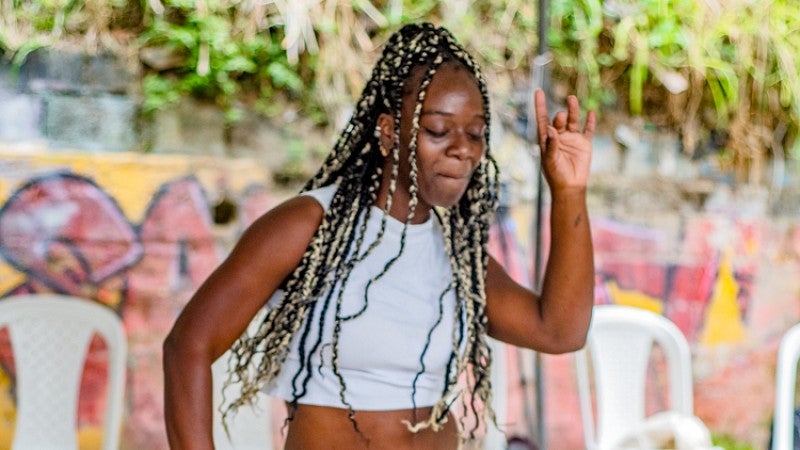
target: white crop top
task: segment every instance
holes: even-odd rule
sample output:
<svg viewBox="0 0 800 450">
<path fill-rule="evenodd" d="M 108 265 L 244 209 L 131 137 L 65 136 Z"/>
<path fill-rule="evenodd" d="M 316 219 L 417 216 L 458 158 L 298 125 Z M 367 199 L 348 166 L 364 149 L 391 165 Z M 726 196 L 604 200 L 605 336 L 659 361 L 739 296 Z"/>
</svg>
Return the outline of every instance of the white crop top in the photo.
<svg viewBox="0 0 800 450">
<path fill-rule="evenodd" d="M 345 399 L 356 410 L 393 410 L 434 405 L 440 398 L 444 387 L 445 371 L 453 346 L 455 295 L 452 289 L 443 297 L 441 319 L 439 298 L 452 280 L 451 268 L 445 252 L 440 223 L 432 216 L 422 224 L 408 225 L 404 250 L 385 275 L 370 285 L 367 308 L 358 318 L 342 322 L 339 336 L 338 367 L 346 386 Z M 342 284 L 337 283 L 324 319 L 323 339 L 311 358 L 311 377 L 298 403 L 345 408 L 340 396 L 340 382 L 333 371 L 331 360 L 336 295 Z M 387 215 L 386 230 L 380 244 L 362 261 L 354 266 L 344 290 L 341 316 L 345 317 L 363 308 L 367 282 L 384 269 L 385 264 L 398 253 L 403 223 Z M 305 323 L 295 333 L 288 355 L 278 376 L 265 389 L 270 395 L 289 401 L 294 399 L 293 379 L 300 368 L 299 344 Z M 317 340 L 324 294 L 306 319 L 314 321 L 305 342 L 306 355 Z M 362 252 L 374 241 L 379 230 L 383 211 L 373 206 L 366 229 Z M 329 205 L 338 186 L 331 185 L 303 194 L 313 197 L 326 209 Z M 412 403 L 412 385 L 415 377 L 422 368 L 420 359 L 424 352 L 425 369 L 416 382 L 416 391 Z M 294 383 L 297 393 L 303 392 L 302 381 L 308 373 L 304 370 Z M 274 306 L 284 293 L 278 290 L 268 302 Z M 423 350 L 430 332 L 430 344 Z"/>
</svg>

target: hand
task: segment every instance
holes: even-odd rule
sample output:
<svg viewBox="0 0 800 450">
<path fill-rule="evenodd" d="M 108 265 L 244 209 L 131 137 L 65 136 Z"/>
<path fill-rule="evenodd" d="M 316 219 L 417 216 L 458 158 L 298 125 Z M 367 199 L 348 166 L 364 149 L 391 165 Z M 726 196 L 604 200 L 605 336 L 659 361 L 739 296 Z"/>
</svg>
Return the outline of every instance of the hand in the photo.
<svg viewBox="0 0 800 450">
<path fill-rule="evenodd" d="M 596 116 L 594 111 L 588 111 L 583 131 L 581 131 L 579 122 L 580 116 L 579 102 L 575 96 L 571 95 L 567 98 L 567 112 L 561 111 L 556 114 L 551 125 L 549 119 L 544 92 L 539 88 L 535 93 L 535 112 L 536 116 L 540 150 L 542 154 L 542 167 L 544 174 L 552 193 L 556 193 L 576 189 L 585 190 L 589 175 L 592 149 L 592 139 L 596 124 Z"/>
</svg>

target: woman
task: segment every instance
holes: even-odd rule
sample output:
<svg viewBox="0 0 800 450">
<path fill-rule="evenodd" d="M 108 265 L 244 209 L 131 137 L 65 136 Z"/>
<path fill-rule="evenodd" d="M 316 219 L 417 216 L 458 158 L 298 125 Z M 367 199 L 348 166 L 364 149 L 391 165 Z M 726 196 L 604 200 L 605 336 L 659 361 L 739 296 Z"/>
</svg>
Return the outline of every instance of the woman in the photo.
<svg viewBox="0 0 800 450">
<path fill-rule="evenodd" d="M 489 370 L 491 357 L 485 336 L 548 353 L 570 352 L 583 347 L 593 304 L 593 258 L 585 196 L 595 118 L 591 111 L 581 131 L 577 99 L 568 98 L 568 112 L 559 112 L 550 125 L 542 92 L 534 97 L 544 172 L 552 194 L 552 244 L 541 296 L 515 283 L 486 251 L 488 232 L 497 199 L 496 165 L 489 152 L 489 103 L 483 76 L 470 56 L 445 29 L 423 24 L 406 26 L 389 39 L 351 118 L 326 162 L 300 194 L 275 208 L 253 223 L 221 266 L 207 279 L 181 313 L 164 344 L 166 422 L 172 448 L 212 448 L 211 363 L 232 346 L 235 368 L 231 378 L 243 384 L 242 394 L 233 407 L 252 401 L 261 389 L 286 401 L 290 415 L 285 449 L 456 449 L 465 430 L 460 430 L 450 412 L 456 400 L 480 419 L 479 403 L 490 404 Z M 255 334 L 241 337 L 250 321 L 266 303 L 268 313 Z"/>
</svg>

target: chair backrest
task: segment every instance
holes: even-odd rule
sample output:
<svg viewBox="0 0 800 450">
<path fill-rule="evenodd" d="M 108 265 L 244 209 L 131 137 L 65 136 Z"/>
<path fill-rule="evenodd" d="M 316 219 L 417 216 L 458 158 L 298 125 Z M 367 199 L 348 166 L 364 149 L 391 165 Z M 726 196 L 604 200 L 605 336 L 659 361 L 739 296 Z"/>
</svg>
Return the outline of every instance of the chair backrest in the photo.
<svg viewBox="0 0 800 450">
<path fill-rule="evenodd" d="M 777 363 L 773 430 L 772 445 L 772 450 L 792 450 L 796 444 L 794 440 L 794 414 L 795 384 L 797 380 L 797 366 L 800 359 L 800 324 L 796 324 L 784 334 L 779 349 Z"/>
<path fill-rule="evenodd" d="M 228 364 L 231 352 L 227 351 L 212 364 L 213 404 L 214 408 L 213 423 L 213 436 L 216 450 L 256 450 L 263 450 L 272 448 L 273 442 L 272 428 L 271 399 L 263 395 L 258 404 L 241 406 L 230 419 L 228 425 L 228 434 L 226 434 L 222 421 L 220 406 L 223 402 L 223 387 L 225 401 L 235 400 L 241 392 L 240 386 L 235 384 L 225 387 L 225 383 L 228 378 Z M 254 318 L 247 329 L 252 333 L 256 332 L 267 311 L 263 309 Z M 254 363 L 259 363 L 256 356 Z"/>
<path fill-rule="evenodd" d="M 483 449 L 488 450 L 503 450 L 507 448 L 507 439 L 504 429 L 507 421 L 508 399 L 507 347 L 504 343 L 491 338 L 487 338 L 492 354 L 492 365 L 490 375 L 492 390 L 492 407 L 494 411 L 497 427 L 486 418 L 486 433 L 483 439 Z"/>
<path fill-rule="evenodd" d="M 7 328 L 10 334 L 16 374 L 17 408 L 16 424 L 12 449 L 43 448 L 77 448 L 77 405 L 81 377 L 88 348 L 94 333 L 99 334 L 106 343 L 108 351 L 108 391 L 104 423 L 103 450 L 118 449 L 123 403 L 127 349 L 126 335 L 120 318 L 108 307 L 82 298 L 52 294 L 15 295 L 0 300 L 0 328 Z"/>
<path fill-rule="evenodd" d="M 668 367 L 670 410 L 689 415 L 693 414 L 693 399 L 690 349 L 684 336 L 672 322 L 661 315 L 637 308 L 613 305 L 595 306 L 586 348 L 576 354 L 576 369 L 584 435 L 587 449 L 608 449 L 645 418 L 645 396 L 647 370 L 654 342 L 662 349 Z M 591 360 L 597 415 L 596 434 L 590 385 L 590 374 L 587 357 Z"/>
</svg>

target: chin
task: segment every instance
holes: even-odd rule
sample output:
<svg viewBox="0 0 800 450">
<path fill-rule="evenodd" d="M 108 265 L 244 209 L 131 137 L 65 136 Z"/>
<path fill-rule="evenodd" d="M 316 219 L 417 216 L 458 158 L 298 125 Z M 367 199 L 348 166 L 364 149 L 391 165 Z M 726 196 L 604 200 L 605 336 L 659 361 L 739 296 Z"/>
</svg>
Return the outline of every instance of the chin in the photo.
<svg viewBox="0 0 800 450">
<path fill-rule="evenodd" d="M 446 208 L 450 208 L 457 205 L 460 201 L 463 196 L 465 191 L 460 192 L 462 193 L 456 193 L 449 195 L 443 195 L 436 199 L 437 201 L 431 203 L 437 207 Z"/>
<path fill-rule="evenodd" d="M 443 208 L 449 208 L 458 204 L 466 192 L 468 185 L 468 180 L 455 179 L 451 178 L 444 181 L 446 182 L 441 182 L 434 186 L 427 186 L 426 190 L 422 185 L 420 188 L 420 197 L 430 205 Z"/>
</svg>

